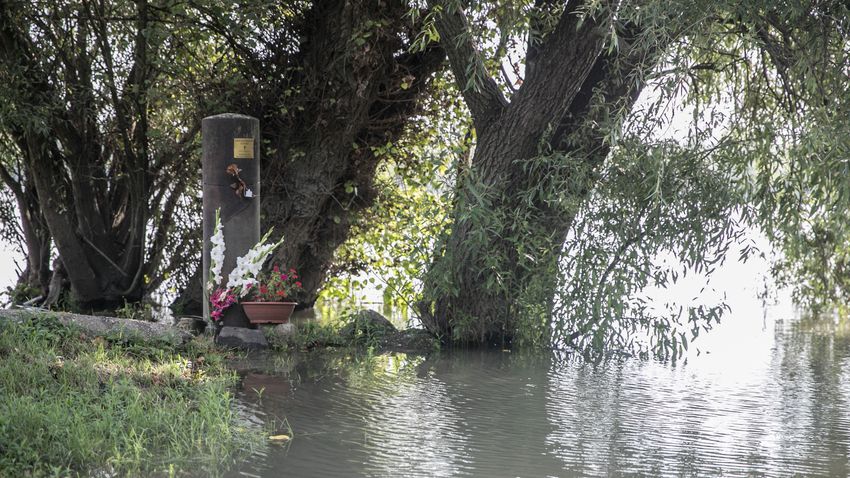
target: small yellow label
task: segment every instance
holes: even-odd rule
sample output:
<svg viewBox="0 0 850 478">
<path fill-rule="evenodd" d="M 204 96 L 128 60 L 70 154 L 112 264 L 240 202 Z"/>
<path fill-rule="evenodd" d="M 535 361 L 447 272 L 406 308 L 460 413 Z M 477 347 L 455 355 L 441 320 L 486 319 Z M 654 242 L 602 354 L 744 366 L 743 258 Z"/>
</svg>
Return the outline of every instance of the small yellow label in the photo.
<svg viewBox="0 0 850 478">
<path fill-rule="evenodd" d="M 234 138 L 234 153 L 233 155 L 235 159 L 254 159 L 254 138 Z"/>
</svg>

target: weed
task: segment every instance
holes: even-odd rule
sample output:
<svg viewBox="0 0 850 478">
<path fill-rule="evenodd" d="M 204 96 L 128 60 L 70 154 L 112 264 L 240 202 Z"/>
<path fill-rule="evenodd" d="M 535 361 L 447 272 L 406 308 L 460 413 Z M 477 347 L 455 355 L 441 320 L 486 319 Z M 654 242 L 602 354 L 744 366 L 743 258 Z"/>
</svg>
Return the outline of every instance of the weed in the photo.
<svg viewBox="0 0 850 478">
<path fill-rule="evenodd" d="M 151 304 L 133 303 L 125 301 L 123 306 L 115 310 L 115 314 L 118 318 L 131 319 L 145 321 L 154 321 L 154 312 Z"/>
</svg>

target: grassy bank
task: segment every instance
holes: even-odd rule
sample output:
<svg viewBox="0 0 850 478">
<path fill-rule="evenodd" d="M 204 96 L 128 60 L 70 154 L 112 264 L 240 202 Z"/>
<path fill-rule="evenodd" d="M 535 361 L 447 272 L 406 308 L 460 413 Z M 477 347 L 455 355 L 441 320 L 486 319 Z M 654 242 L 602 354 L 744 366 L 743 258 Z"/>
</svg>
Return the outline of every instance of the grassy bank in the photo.
<svg viewBox="0 0 850 478">
<path fill-rule="evenodd" d="M 223 369 L 222 358 L 208 342 L 196 341 L 178 350 L 172 347 L 90 337 L 79 331 L 64 327 L 50 319 L 34 317 L 18 324 L 7 322 L 0 327 L 0 476 L 67 476 L 111 475 L 126 476 L 214 475 L 224 470 L 237 457 L 262 444 L 264 430 L 250 429 L 238 422 L 230 389 L 237 380 L 236 374 Z"/>
</svg>

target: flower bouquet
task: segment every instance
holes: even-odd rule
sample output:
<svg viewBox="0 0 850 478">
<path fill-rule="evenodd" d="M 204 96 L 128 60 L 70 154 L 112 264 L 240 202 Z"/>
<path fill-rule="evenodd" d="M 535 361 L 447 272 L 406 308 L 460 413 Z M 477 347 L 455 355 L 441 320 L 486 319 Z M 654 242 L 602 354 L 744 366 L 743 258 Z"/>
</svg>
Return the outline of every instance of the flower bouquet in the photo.
<svg viewBox="0 0 850 478">
<path fill-rule="evenodd" d="M 214 232 L 211 238 L 210 265 L 209 276 L 206 287 L 210 302 L 210 317 L 214 323 L 220 324 L 225 311 L 230 307 L 237 303 L 251 291 L 253 285 L 258 283 L 258 279 L 263 265 L 274 250 L 282 243 L 283 239 L 274 244 L 268 242 L 272 233 L 271 229 L 261 238 L 259 242 L 244 255 L 237 258 L 236 266 L 229 274 L 226 285 L 222 285 L 223 279 L 221 274 L 226 250 L 222 223 L 220 217 L 220 210 L 216 211 Z"/>
</svg>

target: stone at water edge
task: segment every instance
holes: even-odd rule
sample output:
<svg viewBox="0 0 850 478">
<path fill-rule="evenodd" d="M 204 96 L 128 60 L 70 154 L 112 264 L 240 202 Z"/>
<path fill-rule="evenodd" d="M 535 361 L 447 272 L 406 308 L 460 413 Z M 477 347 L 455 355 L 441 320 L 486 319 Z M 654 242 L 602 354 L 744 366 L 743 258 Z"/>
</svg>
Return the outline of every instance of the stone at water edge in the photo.
<svg viewBox="0 0 850 478">
<path fill-rule="evenodd" d="M 35 317 L 43 316 L 55 318 L 58 322 L 66 326 L 72 326 L 81 329 L 90 335 L 107 337 L 112 336 L 120 336 L 145 341 L 163 341 L 176 345 L 183 344 L 191 340 L 192 335 L 165 323 L 159 322 L 151 322 L 111 317 L 93 316 L 61 312 L 56 312 L 35 308 L 25 308 L 23 309 L 0 309 L 0 328 L 2 328 L 4 319 L 19 322 Z"/>
<path fill-rule="evenodd" d="M 346 338 L 354 338 L 357 332 L 360 331 L 370 335 L 386 335 L 397 331 L 396 327 L 385 317 L 376 311 L 368 309 L 364 309 L 355 313 L 351 318 L 349 324 L 342 328 L 340 335 Z"/>
<path fill-rule="evenodd" d="M 294 325 L 290 323 L 286 323 L 282 324 L 279 324 L 272 327 L 272 335 L 277 339 L 281 341 L 286 342 L 292 339 L 296 333 L 296 329 Z"/>
<path fill-rule="evenodd" d="M 221 346 L 251 350 L 262 350 L 268 348 L 268 344 L 262 330 L 258 329 L 250 329 L 239 327 L 224 326 L 220 331 L 216 339 L 216 343 Z"/>
</svg>

